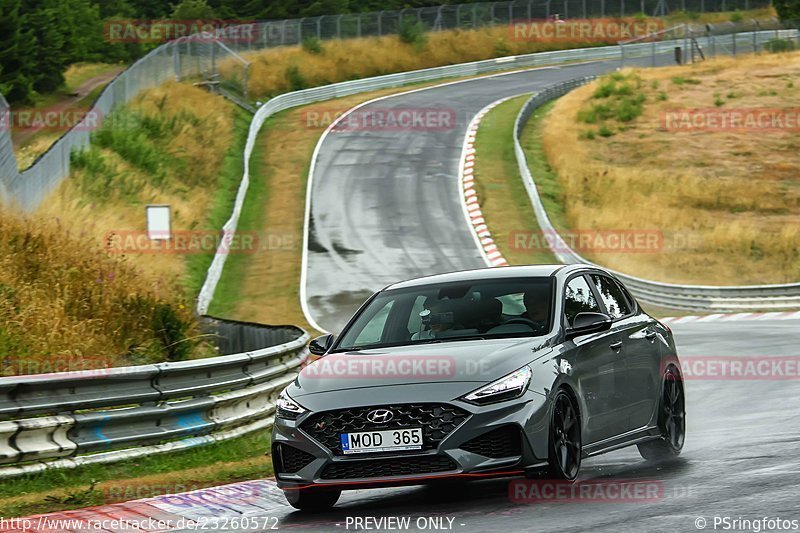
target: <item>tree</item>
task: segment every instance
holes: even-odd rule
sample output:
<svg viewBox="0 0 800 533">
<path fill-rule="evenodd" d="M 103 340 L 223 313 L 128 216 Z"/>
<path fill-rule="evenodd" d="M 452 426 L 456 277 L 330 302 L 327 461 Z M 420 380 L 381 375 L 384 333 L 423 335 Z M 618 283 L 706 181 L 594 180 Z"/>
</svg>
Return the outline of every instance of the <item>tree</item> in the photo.
<svg viewBox="0 0 800 533">
<path fill-rule="evenodd" d="M 210 20 L 215 18 L 214 10 L 207 4 L 206 0 L 183 0 L 178 4 L 173 6 L 172 18 L 176 20 Z"/>
<path fill-rule="evenodd" d="M 0 90 L 10 102 L 27 101 L 32 90 L 32 80 L 26 72 L 26 66 L 25 62 L 29 49 L 25 42 L 30 42 L 29 37 L 22 31 L 20 11 L 21 4 L 20 0 L 0 0 Z"/>
<path fill-rule="evenodd" d="M 781 20 L 786 21 L 792 20 L 796 21 L 800 20 L 800 0 L 774 0 L 774 6 Z"/>
</svg>

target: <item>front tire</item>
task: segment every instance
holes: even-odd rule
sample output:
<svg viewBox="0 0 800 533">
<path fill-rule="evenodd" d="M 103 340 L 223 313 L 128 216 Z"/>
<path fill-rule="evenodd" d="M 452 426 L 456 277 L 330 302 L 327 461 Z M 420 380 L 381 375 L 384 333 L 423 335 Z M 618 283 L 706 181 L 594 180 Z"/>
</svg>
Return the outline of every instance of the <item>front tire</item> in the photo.
<svg viewBox="0 0 800 533">
<path fill-rule="evenodd" d="M 582 450 L 580 420 L 577 408 L 573 399 L 566 391 L 561 390 L 556 394 L 551 419 L 549 437 L 549 473 L 553 478 L 571 481 L 575 480 L 580 469 Z"/>
<path fill-rule="evenodd" d="M 327 510 L 333 507 L 338 500 L 341 494 L 341 490 L 309 489 L 297 489 L 295 490 L 284 490 L 284 495 L 288 503 L 296 509 L 311 512 L 318 512 Z"/>
<path fill-rule="evenodd" d="M 685 439 L 685 403 L 683 381 L 678 371 L 674 366 L 670 366 L 665 372 L 663 380 L 663 390 L 659 409 L 658 424 L 661 434 L 659 439 L 643 443 L 638 445 L 639 452 L 644 459 L 651 461 L 663 461 L 675 458 L 680 455 Z"/>
</svg>

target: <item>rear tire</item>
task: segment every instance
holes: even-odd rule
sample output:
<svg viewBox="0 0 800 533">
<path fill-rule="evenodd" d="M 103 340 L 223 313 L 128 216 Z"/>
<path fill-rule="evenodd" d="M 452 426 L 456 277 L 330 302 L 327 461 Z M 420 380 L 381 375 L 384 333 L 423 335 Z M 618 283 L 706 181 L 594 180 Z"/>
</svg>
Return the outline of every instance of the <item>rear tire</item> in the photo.
<svg viewBox="0 0 800 533">
<path fill-rule="evenodd" d="M 577 408 L 573 399 L 566 391 L 560 390 L 555 397 L 551 419 L 549 435 L 548 474 L 554 479 L 572 481 L 576 479 L 580 469 L 582 450 L 580 420 Z"/>
<path fill-rule="evenodd" d="M 337 502 L 341 494 L 341 490 L 311 489 L 298 489 L 296 490 L 284 490 L 284 495 L 288 503 L 293 507 L 299 510 L 310 512 L 318 512 L 331 509 Z"/>
<path fill-rule="evenodd" d="M 670 366 L 664 373 L 663 382 L 663 389 L 659 407 L 658 424 L 661 434 L 659 439 L 639 444 L 638 449 L 643 458 L 650 461 L 663 461 L 675 458 L 680 455 L 685 439 L 685 401 L 683 383 L 682 379 L 678 371 L 674 366 Z"/>
</svg>

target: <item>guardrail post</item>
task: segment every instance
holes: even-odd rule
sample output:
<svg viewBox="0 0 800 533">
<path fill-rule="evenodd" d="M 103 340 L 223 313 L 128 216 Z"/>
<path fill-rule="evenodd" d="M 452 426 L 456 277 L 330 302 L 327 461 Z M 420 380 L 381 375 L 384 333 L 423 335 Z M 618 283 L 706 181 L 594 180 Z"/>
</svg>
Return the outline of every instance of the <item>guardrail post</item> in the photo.
<svg viewBox="0 0 800 533">
<path fill-rule="evenodd" d="M 733 56 L 735 57 L 737 53 L 736 33 L 735 31 L 732 35 L 733 40 L 732 44 L 732 48 Z"/>
<path fill-rule="evenodd" d="M 651 47 L 652 57 L 651 62 L 652 60 L 652 66 L 655 67 L 656 65 L 656 43 L 657 42 L 653 41 Z"/>
</svg>

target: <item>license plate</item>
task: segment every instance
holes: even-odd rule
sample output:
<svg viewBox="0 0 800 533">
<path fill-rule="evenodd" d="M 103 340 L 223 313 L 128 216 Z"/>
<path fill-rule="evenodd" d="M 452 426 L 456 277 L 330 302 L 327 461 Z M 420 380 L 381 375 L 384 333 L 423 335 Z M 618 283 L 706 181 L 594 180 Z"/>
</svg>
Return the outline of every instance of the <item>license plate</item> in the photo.
<svg viewBox="0 0 800 533">
<path fill-rule="evenodd" d="M 342 449 L 344 454 L 413 450 L 418 450 L 422 448 L 422 428 L 410 428 L 406 429 L 398 429 L 340 434 Z"/>
</svg>

